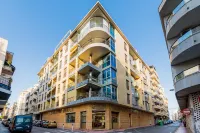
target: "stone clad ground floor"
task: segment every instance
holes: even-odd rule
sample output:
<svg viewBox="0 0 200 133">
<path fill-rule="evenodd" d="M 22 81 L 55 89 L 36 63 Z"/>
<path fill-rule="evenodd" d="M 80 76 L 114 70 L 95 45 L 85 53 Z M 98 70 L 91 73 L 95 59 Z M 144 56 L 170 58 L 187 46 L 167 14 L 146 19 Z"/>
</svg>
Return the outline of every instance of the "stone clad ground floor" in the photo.
<svg viewBox="0 0 200 133">
<path fill-rule="evenodd" d="M 132 128 L 151 126 L 154 125 L 154 117 L 153 113 L 136 110 L 126 107 L 117 105 L 107 104 L 93 103 L 95 104 L 87 104 L 71 107 L 55 110 L 54 110 L 47 112 L 43 112 L 41 115 L 42 120 L 56 121 L 58 126 L 58 128 L 62 128 L 69 129 L 73 126 L 73 130 L 74 129 L 96 130 L 94 129 L 100 130 L 121 129 L 133 127 Z"/>
</svg>

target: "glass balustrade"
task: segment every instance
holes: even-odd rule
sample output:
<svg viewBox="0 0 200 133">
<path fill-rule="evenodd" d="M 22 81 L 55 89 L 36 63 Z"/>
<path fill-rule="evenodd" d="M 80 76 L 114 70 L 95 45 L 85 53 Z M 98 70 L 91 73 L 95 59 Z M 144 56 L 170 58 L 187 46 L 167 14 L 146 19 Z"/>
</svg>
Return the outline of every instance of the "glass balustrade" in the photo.
<svg viewBox="0 0 200 133">
<path fill-rule="evenodd" d="M 185 78 L 186 77 L 198 72 L 200 72 L 200 65 L 197 65 L 197 66 L 190 68 L 182 72 L 176 76 L 175 75 L 174 82 L 175 83 Z"/>
<path fill-rule="evenodd" d="M 175 7 L 170 16 L 168 17 L 166 25 L 168 25 L 170 21 L 173 17 L 173 16 L 179 12 L 187 3 L 191 1 L 192 0 L 182 0 L 179 5 Z"/>
<path fill-rule="evenodd" d="M 74 40 L 73 38 L 74 42 L 71 44 L 71 48 L 72 47 L 81 40 L 82 40 L 84 36 L 88 33 L 90 29 L 100 27 L 98 28 L 102 28 L 108 32 L 109 32 L 108 23 L 106 20 L 100 17 L 95 17 L 91 19 L 82 29 L 81 31 L 80 29 L 80 34 L 76 34 Z"/>
</svg>

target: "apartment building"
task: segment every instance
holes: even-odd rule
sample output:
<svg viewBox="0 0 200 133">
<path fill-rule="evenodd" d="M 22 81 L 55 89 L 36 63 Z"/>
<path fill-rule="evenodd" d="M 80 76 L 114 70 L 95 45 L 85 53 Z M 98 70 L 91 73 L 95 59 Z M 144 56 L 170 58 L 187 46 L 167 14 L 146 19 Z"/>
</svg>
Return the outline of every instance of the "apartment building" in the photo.
<svg viewBox="0 0 200 133">
<path fill-rule="evenodd" d="M 15 69 L 15 68 L 12 64 L 13 57 L 13 53 L 7 51 L 8 41 L 2 38 L 0 38 L 0 113 L 3 110 L 4 106 L 9 98 L 11 94 L 11 89 L 12 77 L 14 73 Z"/>
<path fill-rule="evenodd" d="M 17 102 L 14 102 L 13 105 L 10 106 L 8 112 L 8 118 L 14 118 L 12 117 L 16 116 L 17 110 Z"/>
<path fill-rule="evenodd" d="M 154 115 L 155 121 L 157 124 L 158 120 L 167 120 L 169 119 L 168 106 L 168 100 L 165 95 L 164 92 L 164 88 L 161 86 L 157 72 L 156 73 L 156 68 L 154 66 L 150 66 L 151 74 L 151 86 L 153 107 L 154 112 L 155 116 Z"/>
<path fill-rule="evenodd" d="M 16 115 L 24 115 L 25 114 L 25 110 L 26 98 L 27 94 L 30 92 L 28 88 L 27 90 L 25 90 L 21 92 L 17 101 L 17 111 Z"/>
<path fill-rule="evenodd" d="M 159 12 L 164 33 L 166 41 L 168 52 L 171 64 L 172 74 L 175 90 L 176 96 L 181 110 L 186 109 L 191 109 L 191 114 L 186 116 L 187 120 L 187 125 L 193 132 L 197 131 L 196 127 L 200 127 L 200 112 L 199 108 L 200 106 L 199 102 L 200 92 L 200 83 L 199 79 L 200 73 L 200 69 L 199 65 L 200 59 L 200 39 L 200 32 L 199 34 L 200 28 L 200 19 L 199 15 L 200 11 L 200 0 L 163 0 L 159 8 Z M 200 132 L 200 129 L 198 128 L 199 132 Z"/>
<path fill-rule="evenodd" d="M 38 108 L 37 103 L 38 105 L 38 90 L 39 92 L 38 87 L 38 85 L 36 84 L 37 85 L 33 85 L 35 86 L 28 89 L 27 88 L 27 92 L 25 96 L 25 108 L 24 113 L 27 114 L 32 115 L 33 117 L 33 119 L 40 119 L 35 117 L 38 117 L 35 112 L 37 112 Z"/>
<path fill-rule="evenodd" d="M 97 2 L 93 8 L 89 12 L 81 21 L 74 30 L 64 37 L 56 48 L 52 56 L 47 59 L 46 62 L 38 73 L 39 78 L 38 97 L 37 110 L 36 114 L 41 114 L 41 119 L 48 120 L 54 120 L 58 123 L 58 127 L 71 128 L 72 124 L 75 129 L 115 129 L 133 127 L 141 127 L 154 125 L 154 111 L 151 92 L 151 69 L 142 59 L 119 28 L 99 2 Z"/>
</svg>

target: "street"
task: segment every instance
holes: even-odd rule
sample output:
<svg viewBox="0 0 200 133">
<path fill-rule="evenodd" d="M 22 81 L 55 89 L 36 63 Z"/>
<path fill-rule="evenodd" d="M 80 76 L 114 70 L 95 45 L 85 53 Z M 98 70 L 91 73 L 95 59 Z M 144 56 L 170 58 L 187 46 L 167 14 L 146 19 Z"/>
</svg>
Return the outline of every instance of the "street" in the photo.
<svg viewBox="0 0 200 133">
<path fill-rule="evenodd" d="M 144 128 L 134 129 L 128 129 L 122 132 L 123 131 L 113 131 L 109 133 L 118 133 L 116 132 L 121 133 L 125 132 L 128 133 L 174 133 L 179 126 L 179 123 L 175 123 L 171 124 L 163 126 L 156 126 Z M 49 129 L 45 128 L 37 127 L 34 126 L 32 130 L 32 133 L 71 133 L 71 131 L 70 130 L 54 129 Z M 4 126 L 1 123 L 0 126 L 0 133 L 9 133 L 9 132 L 8 128 Z M 82 133 L 84 132 L 79 132 L 75 131 L 72 133 Z M 103 133 L 103 131 L 98 131 L 99 133 Z"/>
</svg>

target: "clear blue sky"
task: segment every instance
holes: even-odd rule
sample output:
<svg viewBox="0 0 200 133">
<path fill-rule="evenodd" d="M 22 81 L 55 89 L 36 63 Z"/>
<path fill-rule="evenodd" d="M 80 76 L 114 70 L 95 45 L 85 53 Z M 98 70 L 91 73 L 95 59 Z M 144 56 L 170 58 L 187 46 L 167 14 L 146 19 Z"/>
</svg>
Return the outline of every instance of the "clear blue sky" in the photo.
<svg viewBox="0 0 200 133">
<path fill-rule="evenodd" d="M 96 0 L 75 0 L 71 1 L 61 0 L 58 1 L 54 0 L 32 0 L 27 1 L 21 0 L 16 1 L 1 1 L 0 16 L 1 16 L 0 23 L 0 36 L 9 40 L 8 50 L 14 52 L 14 60 L 13 64 L 16 66 L 16 70 L 12 86 L 12 94 L 9 101 L 12 102 L 16 101 L 21 91 L 37 83 L 38 79 L 37 74 L 43 64 L 47 58 L 49 56 L 53 53 L 54 49 L 60 40 L 68 30 L 73 29 L 93 6 L 96 2 Z M 169 92 L 169 89 L 173 88 L 172 78 L 170 65 L 163 33 L 162 30 L 158 12 L 158 7 L 161 2 L 161 0 L 118 0 L 100 0 L 101 3 L 132 44 L 138 51 L 140 55 L 148 65 L 154 65 L 156 68 L 160 78 L 161 83 L 165 89 L 165 91 L 169 100 L 169 108 L 173 108 L 178 107 L 174 94 L 174 92 Z"/>
</svg>

